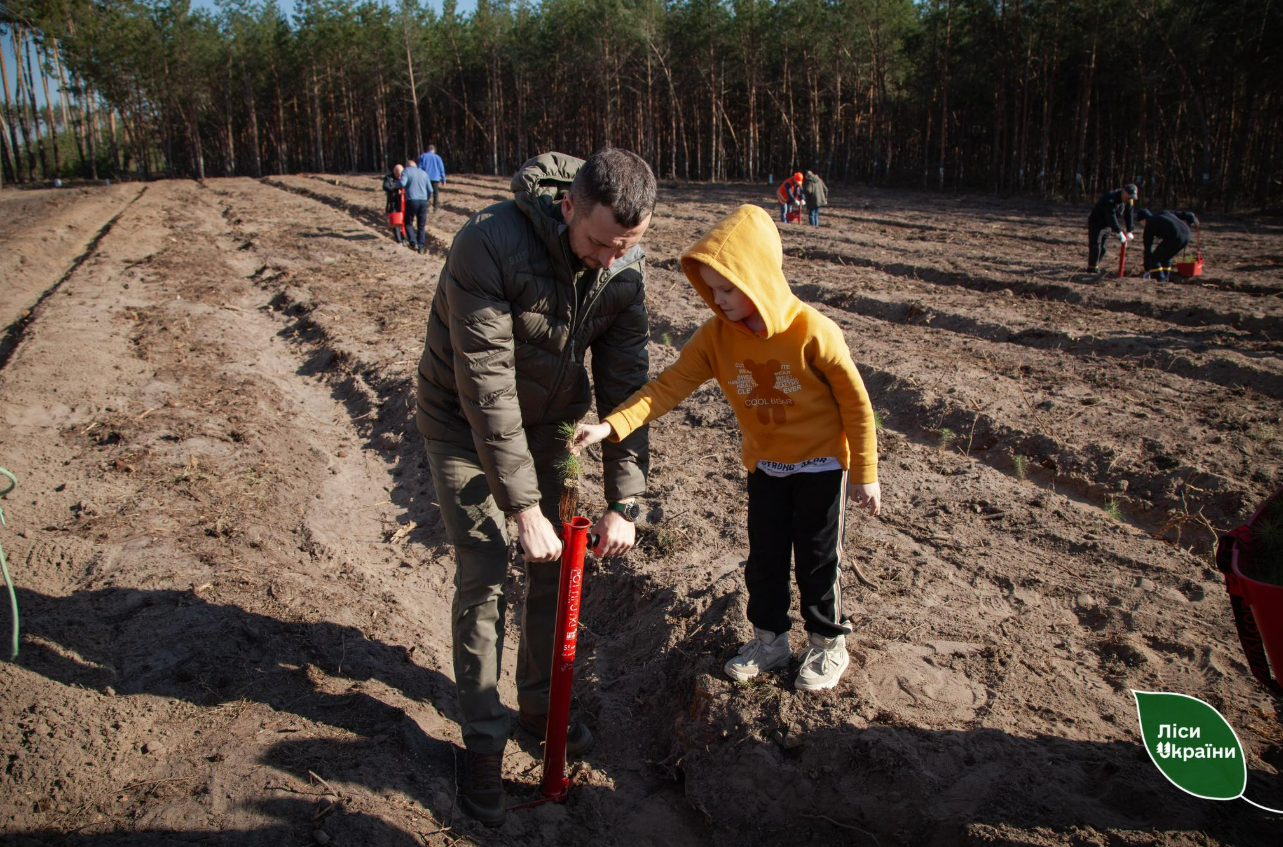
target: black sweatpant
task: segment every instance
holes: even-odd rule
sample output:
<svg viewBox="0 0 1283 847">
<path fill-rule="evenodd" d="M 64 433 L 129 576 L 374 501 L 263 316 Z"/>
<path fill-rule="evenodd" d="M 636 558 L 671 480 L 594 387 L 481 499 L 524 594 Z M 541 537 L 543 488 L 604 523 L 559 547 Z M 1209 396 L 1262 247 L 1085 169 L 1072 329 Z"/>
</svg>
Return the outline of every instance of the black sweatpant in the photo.
<svg viewBox="0 0 1283 847">
<path fill-rule="evenodd" d="M 440 192 L 440 181 L 430 181 L 433 190 L 432 197 L 432 207 L 434 212 L 439 210 Z"/>
<path fill-rule="evenodd" d="M 1100 265 L 1104 260 L 1107 253 L 1108 243 L 1112 240 L 1116 240 L 1117 235 L 1110 226 L 1099 226 L 1093 223 L 1089 225 L 1089 268 L 1100 269 Z"/>
<path fill-rule="evenodd" d="M 750 548 L 746 571 L 749 620 L 755 627 L 778 634 L 790 630 L 790 564 L 794 564 L 806 631 L 829 637 L 852 632 L 842 621 L 840 571 L 844 516 L 844 501 L 847 473 L 838 470 L 773 477 L 758 469 L 748 474 L 748 528 Z"/>
<path fill-rule="evenodd" d="M 1156 239 L 1149 237 L 1147 232 L 1144 248 L 1144 270 L 1149 271 L 1161 269 L 1170 270 L 1172 266 L 1172 259 L 1188 245 L 1188 239 L 1183 239 L 1179 237 Z M 1157 240 L 1157 245 L 1152 243 Z"/>
</svg>

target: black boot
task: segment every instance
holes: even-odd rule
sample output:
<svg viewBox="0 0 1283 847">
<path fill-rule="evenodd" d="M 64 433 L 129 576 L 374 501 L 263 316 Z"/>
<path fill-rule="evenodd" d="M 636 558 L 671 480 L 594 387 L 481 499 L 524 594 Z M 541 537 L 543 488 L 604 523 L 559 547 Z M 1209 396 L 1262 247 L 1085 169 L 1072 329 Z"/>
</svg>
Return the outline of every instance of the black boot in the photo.
<svg viewBox="0 0 1283 847">
<path fill-rule="evenodd" d="M 587 726 L 580 721 L 574 720 L 569 722 L 566 744 L 566 754 L 568 758 L 577 758 L 587 753 L 593 746 L 595 739 Z M 519 725 L 526 731 L 542 741 L 546 736 L 547 715 L 519 711 Z"/>
<path fill-rule="evenodd" d="M 484 754 L 466 751 L 462 779 L 459 785 L 459 805 L 466 814 L 488 826 L 498 826 L 505 820 L 506 804 L 502 779 L 503 753 Z"/>
</svg>

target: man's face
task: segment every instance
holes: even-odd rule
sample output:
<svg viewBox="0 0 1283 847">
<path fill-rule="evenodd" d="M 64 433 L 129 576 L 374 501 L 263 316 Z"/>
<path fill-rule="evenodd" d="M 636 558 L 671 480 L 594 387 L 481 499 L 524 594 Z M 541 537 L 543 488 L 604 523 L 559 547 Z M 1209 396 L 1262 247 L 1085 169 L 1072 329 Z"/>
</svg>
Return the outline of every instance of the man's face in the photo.
<svg viewBox="0 0 1283 847">
<path fill-rule="evenodd" d="M 563 217 L 568 227 L 571 250 L 588 269 L 608 269 L 612 264 L 640 241 L 649 225 L 652 216 L 648 215 L 634 228 L 625 228 L 617 222 L 611 209 L 604 204 L 596 204 L 586 209 L 575 205 L 568 192 L 562 202 Z"/>
<path fill-rule="evenodd" d="M 403 173 L 403 166 L 397 163 L 394 167 L 393 173 L 397 178 L 401 177 Z"/>
</svg>

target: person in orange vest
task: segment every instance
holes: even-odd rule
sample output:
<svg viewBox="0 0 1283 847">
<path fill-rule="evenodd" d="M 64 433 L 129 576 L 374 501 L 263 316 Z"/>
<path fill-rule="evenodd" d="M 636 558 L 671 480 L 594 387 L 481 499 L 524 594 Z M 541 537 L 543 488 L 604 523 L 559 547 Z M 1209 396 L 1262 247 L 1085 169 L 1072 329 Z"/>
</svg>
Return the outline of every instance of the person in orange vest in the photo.
<svg viewBox="0 0 1283 847">
<path fill-rule="evenodd" d="M 803 195 L 802 191 L 803 175 L 799 172 L 787 178 L 782 182 L 777 190 L 777 198 L 781 205 L 781 222 L 788 223 L 788 215 L 791 206 L 800 206 L 803 202 Z"/>
</svg>

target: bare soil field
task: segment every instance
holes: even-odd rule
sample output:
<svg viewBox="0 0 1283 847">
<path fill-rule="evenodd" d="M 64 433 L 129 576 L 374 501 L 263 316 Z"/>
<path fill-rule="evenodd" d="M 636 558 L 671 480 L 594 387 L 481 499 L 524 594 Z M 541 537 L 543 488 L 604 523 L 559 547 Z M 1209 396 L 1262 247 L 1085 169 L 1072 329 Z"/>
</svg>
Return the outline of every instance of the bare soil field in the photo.
<svg viewBox="0 0 1283 847">
<path fill-rule="evenodd" d="M 573 770 L 570 801 L 514 813 L 496 830 L 478 826 L 456 808 L 459 732 L 451 678 L 449 622 L 453 569 L 413 413 L 413 377 L 436 279 L 454 233 L 470 214 L 508 196 L 506 178 L 452 177 L 423 257 L 394 245 L 384 224 L 377 176 L 308 175 L 0 194 L 0 464 L 18 475 L 0 534 L 16 582 L 24 632 L 18 661 L 0 665 L 0 749 L 5 754 L 0 845 L 500 845 L 504 844 L 1277 845 L 1283 820 L 1242 804 L 1195 800 L 1165 781 L 1142 748 L 1131 689 L 1185 692 L 1221 708 L 1249 752 L 1248 798 L 1283 806 L 1283 734 L 1278 703 L 1253 682 L 1238 645 L 1225 591 L 1209 555 L 1213 532 L 1234 526 L 1283 479 L 1283 227 L 1277 219 L 1213 217 L 1202 227 L 1206 275 L 1174 284 L 1084 276 L 1086 207 L 836 187 L 820 228 L 785 226 L 786 272 L 798 295 L 841 325 L 879 413 L 884 516 L 854 520 L 844 598 L 855 624 L 851 668 L 836 691 L 803 696 L 792 689 L 794 668 L 742 686 L 719 670 L 752 631 L 744 618 L 745 480 L 732 412 L 711 383 L 651 428 L 652 476 L 637 548 L 624 558 L 588 563 L 575 702 L 599 743 Z M 771 203 L 770 186 L 664 184 L 647 248 L 652 370 L 664 368 L 709 313 L 677 267 L 679 253 L 740 202 Z M 519 732 L 509 746 L 504 775 L 513 802 L 537 797 L 541 748 Z M 514 706 L 516 626 L 511 614 L 502 694 Z M 590 459 L 585 506 L 601 508 L 600 464 Z M 524 590 L 515 552 L 510 598 Z"/>
</svg>

